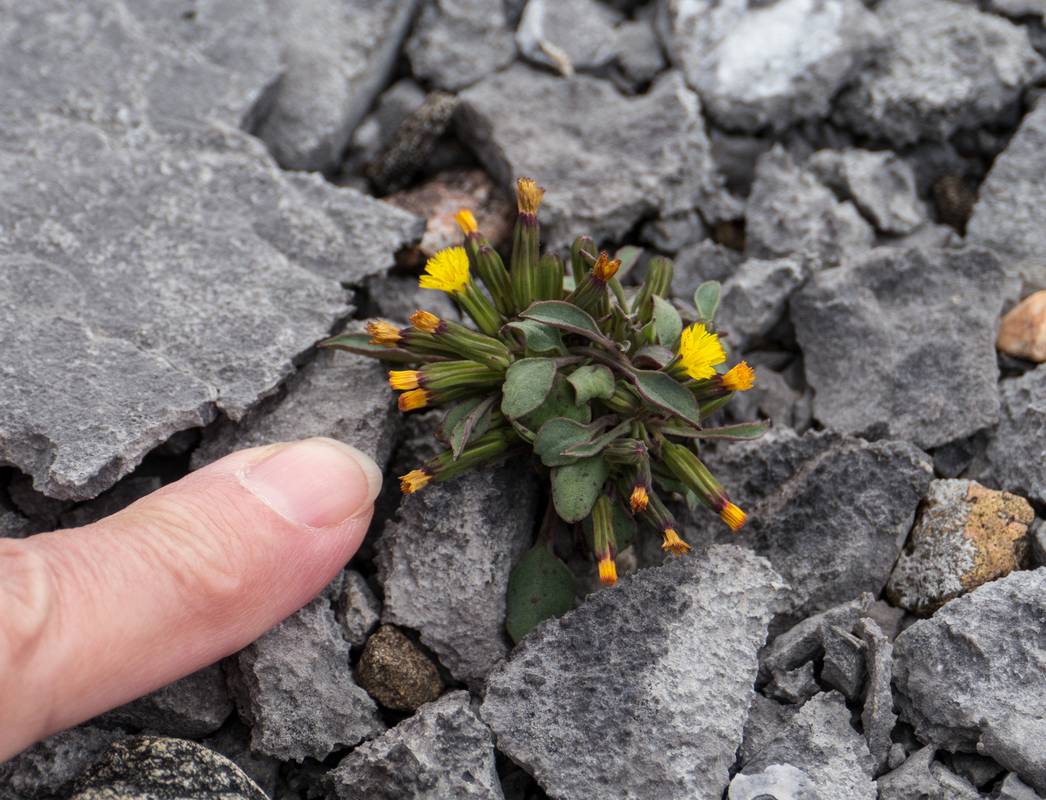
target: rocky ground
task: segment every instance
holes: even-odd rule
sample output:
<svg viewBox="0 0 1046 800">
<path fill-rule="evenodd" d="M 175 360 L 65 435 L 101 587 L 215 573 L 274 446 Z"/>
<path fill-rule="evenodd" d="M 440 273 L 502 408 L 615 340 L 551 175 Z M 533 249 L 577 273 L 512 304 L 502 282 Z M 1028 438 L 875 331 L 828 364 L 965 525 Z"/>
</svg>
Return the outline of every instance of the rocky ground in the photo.
<svg viewBox="0 0 1046 800">
<path fill-rule="evenodd" d="M 694 554 L 664 564 L 655 543 L 639 542 L 623 558 L 620 585 L 591 594 L 512 648 L 504 632 L 507 574 L 534 532 L 547 492 L 525 463 L 433 487 L 403 502 L 389 487 L 363 552 L 321 596 L 235 656 L 40 744 L 0 767 L 0 799 L 217 795 L 226 798 L 430 798 L 1029 799 L 1046 795 L 1046 524 L 1046 390 L 1046 3 L 1041 0 L 294 0 L 0 0 L 0 465 L 0 536 L 85 524 L 238 447 L 317 434 L 352 441 L 397 474 L 429 453 L 432 418 L 398 419 L 380 366 L 345 354 L 316 353 L 315 341 L 373 314 L 401 320 L 419 304 L 450 315 L 442 297 L 422 297 L 413 278 L 426 254 L 458 237 L 450 216 L 470 205 L 491 239 L 509 235 L 511 178 L 526 173 L 548 188 L 541 219 L 551 247 L 588 232 L 606 245 L 633 244 L 676 258 L 675 297 L 684 305 L 702 279 L 724 281 L 723 322 L 734 348 L 759 368 L 758 385 L 731 408 L 737 418 L 770 415 L 776 428 L 761 442 L 721 448 L 708 458 L 751 520 L 736 537 L 702 514 L 687 521 Z"/>
</svg>

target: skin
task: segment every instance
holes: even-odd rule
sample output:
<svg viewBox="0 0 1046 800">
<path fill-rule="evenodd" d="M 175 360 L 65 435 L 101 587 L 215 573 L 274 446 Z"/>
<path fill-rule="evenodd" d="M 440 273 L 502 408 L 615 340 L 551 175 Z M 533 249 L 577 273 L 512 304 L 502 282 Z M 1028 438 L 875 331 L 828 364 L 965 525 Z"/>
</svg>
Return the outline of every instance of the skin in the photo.
<svg viewBox="0 0 1046 800">
<path fill-rule="evenodd" d="M 355 449 L 327 438 L 239 451 L 197 471 L 95 524 L 18 539 L 0 538 L 0 703 L 5 724 L 0 725 L 0 763 L 36 741 L 138 697 L 237 651 L 315 597 L 355 553 L 367 530 L 382 477 L 373 461 Z"/>
</svg>

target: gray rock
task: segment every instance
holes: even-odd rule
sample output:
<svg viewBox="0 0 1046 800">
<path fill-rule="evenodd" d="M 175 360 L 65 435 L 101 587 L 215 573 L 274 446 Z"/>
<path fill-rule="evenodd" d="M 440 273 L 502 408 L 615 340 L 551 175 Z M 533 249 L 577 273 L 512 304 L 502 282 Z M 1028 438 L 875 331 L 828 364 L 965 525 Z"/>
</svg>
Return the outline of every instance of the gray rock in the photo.
<svg viewBox="0 0 1046 800">
<path fill-rule="evenodd" d="M 864 740 L 850 725 L 850 715 L 840 694 L 830 692 L 820 694 L 806 702 L 784 730 L 753 759 L 742 767 L 741 774 L 750 775 L 764 772 L 773 765 L 788 764 L 803 772 L 816 791 L 812 796 L 829 797 L 835 800 L 876 800 L 876 782 L 872 779 L 873 763 Z"/>
<path fill-rule="evenodd" d="M 1003 381 L 1000 385 L 1002 408 L 1001 419 L 998 426 L 991 434 L 986 452 L 991 480 L 1002 488 L 1040 502 L 1046 502 L 1046 476 L 1041 468 L 1046 449 L 1046 366 L 1040 366 L 1020 377 Z"/>
<path fill-rule="evenodd" d="M 475 149 L 491 175 L 506 188 L 521 174 L 532 177 L 547 190 L 541 210 L 543 240 L 551 247 L 567 246 L 578 234 L 586 233 L 598 241 L 615 239 L 653 211 L 665 215 L 697 208 L 708 221 L 732 216 L 735 203 L 727 197 L 711 156 L 697 95 L 686 88 L 677 72 L 660 77 L 646 94 L 631 98 L 620 95 L 609 83 L 580 74 L 566 79 L 518 65 L 488 78 L 465 91 L 459 132 Z"/>
<path fill-rule="evenodd" d="M 821 679 L 824 684 L 839 691 L 850 701 L 856 700 L 864 687 L 866 673 L 865 658 L 865 646 L 862 640 L 840 626 L 828 626 L 822 629 L 822 635 L 824 651 L 824 661 L 821 672 Z"/>
<path fill-rule="evenodd" d="M 728 342 L 734 351 L 744 351 L 766 338 L 784 317 L 790 297 L 805 281 L 810 269 L 806 261 L 795 256 L 770 260 L 746 259 L 723 285 L 719 320 L 730 335 Z"/>
<path fill-rule="evenodd" d="M 281 763 L 277 759 L 250 750 L 250 730 L 239 719 L 234 719 L 217 733 L 201 742 L 206 747 L 224 756 L 234 763 L 271 798 L 275 798 Z"/>
<path fill-rule="evenodd" d="M 399 424 L 393 393 L 387 383 L 385 369 L 375 360 L 345 352 L 325 351 L 320 353 L 288 381 L 284 393 L 254 410 L 237 424 L 224 419 L 206 430 L 201 444 L 193 454 L 192 463 L 195 469 L 239 449 L 318 436 L 333 438 L 351 444 L 374 458 L 383 467 L 388 461 Z"/>
<path fill-rule="evenodd" d="M 419 309 L 423 309 L 435 314 L 442 319 L 460 320 L 460 313 L 455 303 L 446 293 L 418 288 L 418 277 L 389 274 L 369 279 L 366 286 L 374 311 L 375 315 L 406 327 L 409 323 L 409 316 Z"/>
<path fill-rule="evenodd" d="M 55 734 L 31 746 L 13 758 L 0 764 L 0 800 L 41 800 L 58 796 L 66 796 L 74 780 L 97 760 L 113 742 L 126 736 L 126 731 L 105 729 L 90 725 L 81 725 Z"/>
<path fill-rule="evenodd" d="M 616 70 L 613 74 L 616 82 L 630 91 L 638 91 L 655 79 L 657 75 L 667 67 L 668 63 L 662 51 L 660 42 L 652 22 L 646 19 L 628 20 L 619 25 L 616 31 Z"/>
<path fill-rule="evenodd" d="M 380 95 L 374 108 L 355 129 L 349 150 L 340 168 L 342 174 L 360 174 L 368 163 L 374 160 L 384 151 L 403 122 L 423 104 L 427 93 L 411 78 L 401 78 Z"/>
<path fill-rule="evenodd" d="M 374 703 L 363 689 L 354 682 L 349 661 L 349 645 L 343 638 L 327 599 L 321 596 L 269 631 L 234 657 L 236 672 L 229 678 L 240 715 L 251 727 L 251 749 L 284 761 L 301 761 L 307 757 L 321 760 L 340 747 L 354 745 L 385 731 Z"/>
<path fill-rule="evenodd" d="M 773 697 L 782 701 L 799 705 L 820 692 L 821 690 L 814 676 L 814 667 L 813 662 L 807 662 L 800 667 L 789 671 L 775 671 L 772 675 L 770 684 L 766 687 L 766 691 Z"/>
<path fill-rule="evenodd" d="M 987 7 L 993 12 L 1016 18 L 1035 16 L 1046 19 L 1046 1 L 1042 0 L 988 0 Z"/>
<path fill-rule="evenodd" d="M 847 255 L 870 248 L 874 241 L 874 230 L 861 216 L 852 203 L 840 200 L 809 171 L 796 165 L 784 149 L 777 145 L 759 159 L 746 211 L 745 250 L 747 256 L 768 259 L 810 253 L 826 266 L 836 264 Z"/>
<path fill-rule="evenodd" d="M 335 614 L 345 638 L 352 647 L 361 647 L 366 643 L 367 637 L 380 621 L 382 605 L 362 575 L 354 570 L 345 571 L 344 583 L 335 605 Z"/>
<path fill-rule="evenodd" d="M 906 439 L 925 449 L 971 435 L 999 420 L 998 371 L 994 347 L 995 330 L 1004 303 L 1014 289 L 993 253 L 972 248 L 958 251 L 877 250 L 842 267 L 818 273 L 792 298 L 792 319 L 803 355 L 807 379 L 815 392 L 814 413 L 828 428 L 867 436 Z"/>
<path fill-rule="evenodd" d="M 143 736 L 128 738 L 115 742 L 98 762 L 77 781 L 70 800 L 178 800 L 182 798 L 213 797 L 225 800 L 267 800 L 264 792 L 231 761 L 211 750 L 193 742 L 179 739 Z"/>
<path fill-rule="evenodd" d="M 946 604 L 931 619 L 920 621 L 905 630 L 895 641 L 894 677 L 902 719 L 913 725 L 919 738 L 950 750 L 976 751 L 994 759 L 1040 790 L 1046 790 L 1046 762 L 1042 761 L 1041 742 L 1046 740 L 1046 696 L 1030 677 L 1038 674 L 1046 652 L 1046 633 L 1040 625 L 1046 611 L 1046 568 L 1030 571 L 1019 571 Z"/>
<path fill-rule="evenodd" d="M 454 94 L 435 90 L 427 96 L 424 103 L 407 117 L 395 132 L 379 157 L 367 166 L 366 174 L 376 189 L 386 195 L 406 188 L 417 173 L 425 169 L 433 160 L 438 144 L 451 127 L 460 101 Z"/>
<path fill-rule="evenodd" d="M 456 679 L 478 686 L 509 648 L 504 630 L 506 593 L 509 573 L 518 557 L 530 546 L 537 515 L 538 486 L 524 465 L 470 473 L 443 484 L 432 485 L 404 500 L 394 520 L 387 524 L 377 545 L 376 561 L 385 596 L 383 620 L 414 629 Z"/>
<path fill-rule="evenodd" d="M 745 421 L 760 418 L 769 418 L 773 424 L 791 428 L 800 434 L 810 427 L 812 422 L 811 399 L 808 391 L 800 392 L 793 388 L 783 374 L 765 366 L 754 364 L 749 362 L 756 371 L 756 383 L 750 390 L 735 396 L 728 407 L 728 415 L 732 420 Z"/>
<path fill-rule="evenodd" d="M 36 527 L 31 521 L 13 509 L 9 508 L 0 499 L 0 538 L 11 538 L 20 539 L 37 532 Z"/>
<path fill-rule="evenodd" d="M 992 759 L 972 753 L 959 752 L 951 755 L 950 763 L 956 773 L 967 780 L 980 790 L 1001 776 L 1005 771 L 999 764 Z"/>
<path fill-rule="evenodd" d="M 807 617 L 788 630 L 775 637 L 760 654 L 760 673 L 764 679 L 774 671 L 794 669 L 804 663 L 819 657 L 824 651 L 825 630 L 835 626 L 850 630 L 870 607 L 874 599 L 870 593 L 864 593 L 856 599 Z"/>
<path fill-rule="evenodd" d="M 1030 529 L 1031 553 L 1032 561 L 1035 566 L 1046 566 L 1046 526 L 1042 519 L 1037 518 L 1033 523 Z"/>
<path fill-rule="evenodd" d="M 981 796 L 971 784 L 953 773 L 938 762 L 933 760 L 934 748 L 924 747 L 914 753 L 900 766 L 878 779 L 879 800 L 910 800 L 914 798 L 923 798 L 927 800 L 977 800 Z"/>
<path fill-rule="evenodd" d="M 868 137 L 887 140 L 898 146 L 911 144 L 923 138 L 944 140 L 960 128 L 972 128 L 995 119 L 1005 108 L 1017 100 L 1022 89 L 1043 74 L 1043 61 L 1034 51 L 1024 30 L 1001 18 L 949 0 L 883 0 L 876 12 L 887 32 L 888 50 L 874 65 L 860 74 L 854 86 L 841 95 L 836 106 L 836 120 Z"/>
<path fill-rule="evenodd" d="M 615 27 L 622 19 L 621 15 L 606 5 L 595 0 L 528 0 L 516 32 L 516 41 L 522 55 L 535 63 L 553 67 L 564 75 L 571 75 L 574 71 L 594 70 L 605 66 L 615 57 L 617 50 Z"/>
<path fill-rule="evenodd" d="M 708 235 L 708 231 L 697 210 L 689 209 L 684 211 L 648 220 L 642 224 L 639 235 L 642 242 L 663 253 L 676 253 L 699 242 L 706 242 Z"/>
<path fill-rule="evenodd" d="M 510 27 L 505 5 L 501 0 L 426 0 L 413 32 L 407 42 L 405 52 L 414 75 L 435 87 L 449 91 L 458 91 L 497 71 L 511 63 L 517 55 L 514 34 Z"/>
<path fill-rule="evenodd" d="M 883 773 L 887 766 L 892 745 L 891 734 L 898 717 L 893 710 L 892 682 L 892 660 L 893 648 L 891 642 L 872 619 L 864 618 L 858 623 L 857 632 L 864 642 L 866 655 L 867 685 L 861 718 L 864 734 L 871 754 L 876 764 L 875 774 Z"/>
<path fill-rule="evenodd" d="M 717 3 L 710 0 L 669 0 L 660 6 L 659 26 L 672 60 L 682 68 L 689 84 L 698 91 L 712 116 L 722 127 L 752 131 L 768 127 L 779 131 L 801 120 L 827 116 L 833 96 L 867 64 L 881 44 L 884 32 L 877 18 L 858 0 L 782 0 L 772 3 L 738 0 Z"/>
<path fill-rule="evenodd" d="M 538 627 L 519 645 L 512 657 L 491 674 L 481 715 L 496 734 L 498 749 L 526 768 L 550 795 L 567 800 L 578 798 L 719 797 L 726 787 L 752 693 L 757 651 L 785 587 L 766 562 L 737 547 L 715 547 L 703 558 L 680 559 L 630 575 L 612 589 L 596 593 L 578 609 Z M 643 610 L 656 607 L 661 611 L 653 617 Z"/>
<path fill-rule="evenodd" d="M 220 662 L 204 668 L 135 700 L 111 710 L 96 718 L 95 723 L 109 727 L 119 726 L 157 735 L 190 738 L 199 738 L 217 731 L 233 711 L 233 704 L 229 696 Z"/>
<path fill-rule="evenodd" d="M 880 593 L 913 522 L 919 501 L 932 476 L 928 458 L 907 442 L 872 442 L 826 433 L 808 432 L 802 436 L 778 427 L 755 443 L 734 443 L 704 457 L 709 469 L 722 483 L 731 498 L 748 513 L 748 524 L 736 535 L 705 509 L 698 509 L 690 516 L 692 544 L 703 540 L 734 541 L 765 556 L 792 586 L 787 612 L 774 625 L 781 628 L 850 599 L 862 592 Z"/>
<path fill-rule="evenodd" d="M 495 765 L 493 736 L 472 709 L 468 692 L 455 691 L 421 707 L 415 715 L 390 730 L 381 737 L 358 747 L 323 778 L 328 797 L 338 800 L 393 800 L 409 797 L 419 800 L 440 800 L 451 797 L 472 800 L 504 800 Z"/>
<path fill-rule="evenodd" d="M 737 774 L 729 785 L 728 800 L 818 800 L 821 796 L 817 787 L 808 774 L 789 764 L 773 764 L 760 772 L 752 774 Z"/>
<path fill-rule="evenodd" d="M 905 615 L 905 610 L 896 608 L 881 600 L 877 600 L 870 607 L 864 615 L 874 622 L 890 643 L 894 640 L 900 631 L 902 619 Z"/>
<path fill-rule="evenodd" d="M 709 240 L 705 240 L 686 246 L 676 254 L 674 261 L 675 266 L 672 284 L 672 296 L 691 303 L 694 293 L 701 283 L 710 280 L 717 280 L 724 282 L 737 270 L 744 259 L 740 253 Z"/>
<path fill-rule="evenodd" d="M 753 696 L 744 727 L 742 743 L 738 751 L 738 763 L 746 763 L 752 760 L 785 729 L 801 706 L 790 704 L 783 704 L 770 699 L 757 692 Z"/>
<path fill-rule="evenodd" d="M 1009 773 L 999 786 L 996 793 L 993 796 L 995 800 L 1041 800 L 1042 796 L 1024 782 L 1014 773 Z"/>
<path fill-rule="evenodd" d="M 805 165 L 824 183 L 853 204 L 880 232 L 891 234 L 909 234 L 927 221 L 926 209 L 917 197 L 915 177 L 912 167 L 891 152 L 850 149 L 842 151 L 823 150 L 816 152 Z"/>
</svg>

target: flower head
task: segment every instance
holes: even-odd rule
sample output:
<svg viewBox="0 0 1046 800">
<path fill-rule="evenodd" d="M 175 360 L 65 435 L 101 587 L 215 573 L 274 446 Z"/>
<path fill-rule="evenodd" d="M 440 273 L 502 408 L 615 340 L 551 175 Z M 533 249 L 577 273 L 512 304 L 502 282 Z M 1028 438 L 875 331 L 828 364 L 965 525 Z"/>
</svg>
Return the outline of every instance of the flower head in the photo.
<svg viewBox="0 0 1046 800">
<path fill-rule="evenodd" d="M 398 397 L 398 407 L 401 412 L 407 412 L 427 407 L 430 403 L 430 397 L 428 392 L 424 389 L 417 388 L 405 392 Z"/>
<path fill-rule="evenodd" d="M 426 486 L 432 479 L 431 473 L 425 468 L 412 470 L 399 478 L 401 489 L 402 494 L 413 494 Z"/>
<path fill-rule="evenodd" d="M 681 539 L 676 531 L 672 528 L 667 528 L 662 531 L 663 539 L 662 550 L 673 553 L 673 555 L 680 556 L 685 554 L 691 550 L 691 546 Z"/>
<path fill-rule="evenodd" d="M 432 334 L 436 333 L 441 323 L 440 318 L 434 314 L 421 310 L 416 310 L 410 317 L 411 324 L 417 329 L 424 332 Z"/>
<path fill-rule="evenodd" d="M 416 370 L 393 370 L 388 373 L 390 386 L 394 389 L 401 391 L 419 389 L 420 372 Z"/>
<path fill-rule="evenodd" d="M 593 266 L 592 271 L 593 277 L 604 283 L 610 280 L 616 273 L 620 267 L 621 263 L 618 259 L 611 260 L 606 252 L 602 250 L 599 254 Z"/>
<path fill-rule="evenodd" d="M 390 323 L 382 320 L 367 322 L 366 328 L 367 332 L 371 336 L 370 343 L 377 345 L 393 345 L 399 343 L 402 338 L 399 329 Z"/>
<path fill-rule="evenodd" d="M 600 558 L 598 565 L 600 583 L 604 585 L 614 585 L 617 581 L 617 576 L 616 565 L 613 557 L 608 554 Z"/>
<path fill-rule="evenodd" d="M 649 495 L 647 487 L 640 483 L 634 486 L 629 501 L 631 510 L 636 513 L 645 511 L 649 503 Z"/>
<path fill-rule="evenodd" d="M 464 292 L 469 283 L 469 262 L 466 252 L 463 247 L 450 247 L 439 251 L 426 262 L 425 269 L 426 274 L 421 276 L 419 283 L 420 288 L 435 289 L 454 294 L 459 294 Z"/>
<path fill-rule="evenodd" d="M 468 209 L 462 208 L 454 216 L 455 221 L 464 234 L 467 236 L 478 231 L 478 226 L 475 218 L 472 212 Z"/>
<path fill-rule="evenodd" d="M 745 512 L 732 502 L 727 501 L 719 512 L 721 519 L 735 532 L 739 530 L 744 524 L 746 520 L 746 516 Z"/>
<path fill-rule="evenodd" d="M 726 358 L 725 353 L 717 335 L 711 332 L 701 323 L 695 323 L 682 331 L 680 339 L 679 353 L 681 357 L 681 365 L 690 377 L 698 380 L 710 378 L 715 376 L 714 366 L 724 362 Z"/>
<path fill-rule="evenodd" d="M 544 189 L 540 188 L 534 180 L 526 177 L 522 177 L 517 180 L 516 189 L 518 210 L 520 214 L 525 214 L 536 215 L 542 201 Z"/>
<path fill-rule="evenodd" d="M 744 361 L 741 361 L 733 367 L 722 376 L 722 381 L 723 387 L 731 391 L 745 391 L 751 388 L 755 381 L 755 370 Z"/>
</svg>

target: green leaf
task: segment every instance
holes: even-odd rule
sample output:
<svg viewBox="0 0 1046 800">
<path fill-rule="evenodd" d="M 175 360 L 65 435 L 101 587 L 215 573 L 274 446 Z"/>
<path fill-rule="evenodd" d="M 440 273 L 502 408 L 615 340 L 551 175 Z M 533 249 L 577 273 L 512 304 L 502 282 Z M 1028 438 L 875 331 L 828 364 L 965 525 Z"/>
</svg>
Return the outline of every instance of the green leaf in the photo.
<svg viewBox="0 0 1046 800">
<path fill-rule="evenodd" d="M 506 371 L 501 408 L 506 417 L 514 419 L 524 416 L 542 405 L 552 388 L 556 375 L 556 365 L 553 360 L 545 358 L 526 358 L 513 362 Z"/>
<path fill-rule="evenodd" d="M 721 284 L 717 281 L 708 281 L 701 284 L 694 293 L 694 305 L 697 311 L 698 320 L 707 324 L 713 322 L 719 306 L 720 300 Z"/>
<path fill-rule="evenodd" d="M 507 327 L 520 331 L 524 336 L 526 348 L 536 353 L 555 352 L 564 352 L 561 335 L 556 329 L 531 320 L 518 320 L 507 323 Z"/>
<path fill-rule="evenodd" d="M 632 245 L 628 245 L 617 250 L 614 256 L 621 264 L 615 276 L 620 279 L 628 275 L 635 266 L 639 258 L 643 251 L 642 248 Z"/>
<path fill-rule="evenodd" d="M 594 398 L 608 399 L 614 394 L 614 376 L 610 369 L 603 365 L 589 365 L 579 367 L 565 379 L 573 386 L 578 404 L 584 403 Z"/>
<path fill-rule="evenodd" d="M 564 417 L 584 423 L 591 422 L 591 407 L 587 404 L 578 405 L 575 401 L 574 391 L 562 376 L 556 375 L 552 389 L 541 406 L 521 420 L 529 429 L 537 431 L 549 420 L 555 417 Z"/>
<path fill-rule="evenodd" d="M 541 301 L 532 304 L 520 314 L 521 317 L 543 323 L 568 332 L 578 334 L 608 346 L 615 347 L 613 343 L 605 337 L 592 317 L 585 311 L 569 302 L 561 301 Z"/>
<path fill-rule="evenodd" d="M 482 435 L 489 428 L 491 411 L 496 400 L 496 395 L 492 395 L 485 398 L 479 398 L 477 402 L 465 411 L 449 430 L 448 441 L 451 447 L 453 460 L 457 460 L 468 443 L 474 438 Z"/>
<path fill-rule="evenodd" d="M 631 420 L 626 420 L 611 430 L 602 435 L 592 439 L 569 445 L 562 451 L 562 455 L 568 457 L 589 457 L 601 453 L 610 443 L 626 434 L 631 427 Z"/>
<path fill-rule="evenodd" d="M 676 415 L 696 426 L 700 426 L 700 411 L 696 400 L 689 390 L 664 372 L 645 370 L 635 370 L 633 373 L 636 389 L 643 399 L 660 409 Z"/>
<path fill-rule="evenodd" d="M 576 590 L 573 576 L 569 568 L 542 543 L 538 543 L 524 554 L 510 573 L 506 597 L 506 629 L 513 641 L 518 642 L 531 630 L 545 620 L 562 615 L 574 607 Z"/>
<path fill-rule="evenodd" d="M 565 465 L 577 461 L 576 457 L 562 455 L 563 451 L 574 445 L 584 444 L 593 440 L 605 426 L 602 420 L 588 425 L 563 417 L 555 417 L 542 424 L 533 443 L 533 449 L 545 465 L 551 467 Z"/>
<path fill-rule="evenodd" d="M 423 361 L 436 359 L 428 359 L 403 349 L 382 345 L 370 344 L 370 335 L 353 333 L 351 334 L 344 334 L 324 340 L 317 345 L 321 348 L 337 349 L 396 363 L 417 363 Z"/>
<path fill-rule="evenodd" d="M 461 423 L 464 418 L 485 399 L 481 397 L 472 397 L 464 400 L 450 407 L 442 419 L 437 432 L 437 438 L 441 441 L 449 444 L 452 431 Z"/>
<path fill-rule="evenodd" d="M 764 435 L 772 426 L 772 420 L 763 420 L 759 421 L 744 422 L 712 428 L 697 429 L 681 426 L 666 425 L 661 430 L 666 435 L 698 439 L 751 440 L 757 439 Z"/>
<path fill-rule="evenodd" d="M 588 515 L 600 493 L 609 473 L 609 467 L 601 457 L 597 456 L 553 469 L 551 475 L 553 501 L 558 515 L 566 522 L 579 522 Z"/>
<path fill-rule="evenodd" d="M 658 343 L 673 350 L 677 348 L 683 324 L 679 313 L 671 303 L 658 295 L 652 297 L 654 306 L 653 317 L 656 333 L 656 339 Z"/>
<path fill-rule="evenodd" d="M 660 369 L 667 366 L 675 360 L 676 354 L 674 351 L 659 345 L 647 345 L 638 349 L 632 357 L 632 361 L 637 367 L 646 368 Z"/>
</svg>

